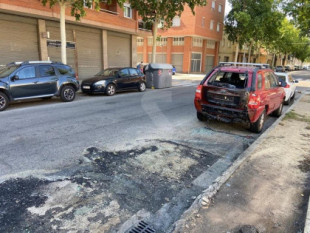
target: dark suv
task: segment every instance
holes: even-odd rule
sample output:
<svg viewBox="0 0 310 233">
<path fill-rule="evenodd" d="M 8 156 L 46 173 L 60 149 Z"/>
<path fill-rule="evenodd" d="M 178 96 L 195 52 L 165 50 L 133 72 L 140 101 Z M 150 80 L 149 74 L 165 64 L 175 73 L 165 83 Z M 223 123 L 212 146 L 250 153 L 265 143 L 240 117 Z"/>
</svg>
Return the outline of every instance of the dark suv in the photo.
<svg viewBox="0 0 310 233">
<path fill-rule="evenodd" d="M 79 89 L 79 83 L 76 78 L 74 70 L 70 66 L 62 64 L 62 63 L 46 61 L 28 61 L 26 62 L 19 62 L 11 63 L 0 69 L 0 111 L 5 110 L 11 101 L 34 98 L 41 98 L 46 99 L 51 98 L 54 96 L 60 96 L 62 101 L 69 102 L 74 100 L 76 91 Z"/>
<path fill-rule="evenodd" d="M 197 112 L 197 119 L 202 120 L 209 118 L 220 120 L 227 122 L 237 121 L 249 123 L 251 131 L 258 132 L 262 130 L 265 121 L 266 115 L 272 114 L 276 116 L 281 116 L 283 105 L 285 98 L 285 92 L 282 86 L 286 83 L 280 84 L 277 77 L 267 64 L 238 63 L 221 63 L 216 67 L 205 77 L 197 88 L 194 102 Z"/>
</svg>

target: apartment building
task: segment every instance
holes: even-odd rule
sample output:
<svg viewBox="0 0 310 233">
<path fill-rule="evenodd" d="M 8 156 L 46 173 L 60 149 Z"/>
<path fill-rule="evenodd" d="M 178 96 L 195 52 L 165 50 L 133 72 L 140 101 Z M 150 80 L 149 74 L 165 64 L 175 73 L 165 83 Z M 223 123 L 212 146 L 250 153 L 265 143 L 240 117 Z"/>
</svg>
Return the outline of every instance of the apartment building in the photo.
<svg viewBox="0 0 310 233">
<path fill-rule="evenodd" d="M 176 16 L 173 20 L 173 26 L 167 30 L 159 30 L 160 39 L 157 43 L 156 52 L 156 63 L 168 63 L 173 64 L 176 68 L 177 72 L 190 73 L 188 72 L 195 73 L 207 72 L 214 66 L 218 64 L 219 48 L 219 44 L 222 38 L 223 26 L 225 7 L 225 0 L 210 0 L 205 7 L 195 7 L 195 15 L 193 15 L 189 7 L 185 6 L 185 10 L 180 17 Z M 145 30 L 143 22 L 139 21 L 139 28 L 140 28 L 137 40 L 137 59 L 146 63 L 151 62 L 152 50 L 152 34 L 146 30 Z"/>
<path fill-rule="evenodd" d="M 235 59 L 234 54 L 235 56 L 236 50 L 236 44 L 234 44 L 230 41 L 228 40 L 227 35 L 223 32 L 222 40 L 221 40 L 219 48 L 219 62 L 233 62 Z"/>
<path fill-rule="evenodd" d="M 121 8 L 116 4 L 113 0 L 111 5 L 101 3 L 99 12 L 93 9 L 86 9 L 86 16 L 77 22 L 70 14 L 69 7 L 66 12 L 67 61 L 78 73 L 80 80 L 95 74 L 104 68 L 119 66 L 135 66 L 137 62 L 136 57 L 136 37 L 138 30 L 138 17 L 136 11 L 130 8 L 130 5 L 126 4 Z M 59 7 L 57 5 L 52 8 L 43 6 L 41 2 L 37 0 L 0 0 L 0 66 L 14 61 L 37 60 L 44 60 L 61 61 L 60 38 Z"/>
</svg>

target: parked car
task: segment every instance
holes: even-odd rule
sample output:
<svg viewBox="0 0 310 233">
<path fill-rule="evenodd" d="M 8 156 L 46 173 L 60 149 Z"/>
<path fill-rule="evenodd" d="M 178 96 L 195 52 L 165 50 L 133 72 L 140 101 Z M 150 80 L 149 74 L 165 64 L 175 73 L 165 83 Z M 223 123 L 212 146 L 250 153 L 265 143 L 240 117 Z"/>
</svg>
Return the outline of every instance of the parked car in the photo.
<svg viewBox="0 0 310 233">
<path fill-rule="evenodd" d="M 210 118 L 220 120 L 226 122 L 233 122 L 235 121 L 248 123 L 251 131 L 259 133 L 262 130 L 266 116 L 272 114 L 278 117 L 281 115 L 285 96 L 284 88 L 280 86 L 277 76 L 274 73 L 267 65 L 263 64 L 239 63 L 221 63 L 216 67 L 205 77 L 197 88 L 194 102 L 197 112 L 197 117 L 200 121 Z"/>
<path fill-rule="evenodd" d="M 296 87 L 295 83 L 298 83 L 298 81 L 293 79 L 292 75 L 289 73 L 283 73 L 277 72 L 275 73 L 278 77 L 280 82 L 281 82 L 286 85 L 283 86 L 286 94 L 285 98 L 285 102 L 283 102 L 287 105 L 291 103 L 290 102 L 294 101 L 295 95 Z"/>
<path fill-rule="evenodd" d="M 293 69 L 294 68 L 288 65 L 286 66 L 285 67 L 285 71 L 292 71 Z"/>
<path fill-rule="evenodd" d="M 76 91 L 79 89 L 79 83 L 76 78 L 74 70 L 69 66 L 61 63 L 48 61 L 29 61 L 25 62 L 20 62 L 10 63 L 0 70 L 0 112 L 6 109 L 11 101 L 35 98 L 41 98 L 46 99 L 51 98 L 54 96 L 60 96 L 62 101 L 69 102 L 74 100 Z"/>
<path fill-rule="evenodd" d="M 285 67 L 283 66 L 276 66 L 275 71 L 276 72 L 285 72 Z"/>
<path fill-rule="evenodd" d="M 146 81 L 145 76 L 139 69 L 128 67 L 124 67 L 122 68 L 109 68 L 102 71 L 95 75 L 95 76 L 82 81 L 81 88 L 82 92 L 88 94 L 100 93 L 104 93 L 109 96 L 114 95 L 117 91 L 121 91 L 133 89 L 137 89 L 142 92 L 146 90 Z"/>
</svg>

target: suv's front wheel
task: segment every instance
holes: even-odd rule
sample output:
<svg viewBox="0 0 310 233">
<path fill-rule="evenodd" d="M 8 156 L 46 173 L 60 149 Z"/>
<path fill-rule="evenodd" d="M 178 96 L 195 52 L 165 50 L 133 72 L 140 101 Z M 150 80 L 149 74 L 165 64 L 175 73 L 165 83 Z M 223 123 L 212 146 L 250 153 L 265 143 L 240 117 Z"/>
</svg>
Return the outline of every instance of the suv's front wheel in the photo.
<svg viewBox="0 0 310 233">
<path fill-rule="evenodd" d="M 266 110 L 264 110 L 256 122 L 252 123 L 250 123 L 250 129 L 252 132 L 259 133 L 262 131 L 264 124 L 266 116 Z"/>
<path fill-rule="evenodd" d="M 70 102 L 74 100 L 75 98 L 75 89 L 71 86 L 68 85 L 64 86 L 61 90 L 60 97 L 62 101 L 66 102 Z"/>
<path fill-rule="evenodd" d="M 3 92 L 0 92 L 0 111 L 2 111 L 6 109 L 9 103 L 8 98 Z"/>
</svg>

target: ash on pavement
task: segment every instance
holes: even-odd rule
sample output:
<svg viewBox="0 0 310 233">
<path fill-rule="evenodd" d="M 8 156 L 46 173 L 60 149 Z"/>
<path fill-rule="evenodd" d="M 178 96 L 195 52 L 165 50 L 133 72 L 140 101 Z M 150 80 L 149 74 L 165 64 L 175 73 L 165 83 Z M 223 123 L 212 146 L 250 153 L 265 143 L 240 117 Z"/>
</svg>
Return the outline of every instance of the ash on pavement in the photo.
<svg viewBox="0 0 310 233">
<path fill-rule="evenodd" d="M 190 146 L 170 141 L 155 141 L 150 146 L 124 151 L 106 151 L 93 147 L 87 149 L 83 159 L 74 174 L 65 179 L 50 181 L 33 178 L 21 179 L 12 179 L 0 184 L 0 203 L 1 207 L 0 232 L 113 232 L 117 232 L 127 220 L 137 213 L 143 212 L 146 217 L 156 213 L 167 203 L 177 204 L 174 198 L 187 189 L 191 189 L 193 180 L 215 163 L 219 157 L 201 149 L 196 149 Z M 183 201 L 188 202 L 187 195 Z M 191 206 L 189 202 L 186 207 Z"/>
</svg>

